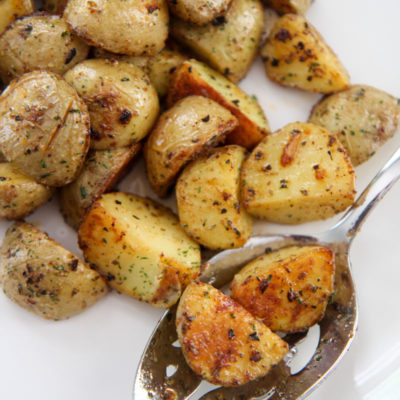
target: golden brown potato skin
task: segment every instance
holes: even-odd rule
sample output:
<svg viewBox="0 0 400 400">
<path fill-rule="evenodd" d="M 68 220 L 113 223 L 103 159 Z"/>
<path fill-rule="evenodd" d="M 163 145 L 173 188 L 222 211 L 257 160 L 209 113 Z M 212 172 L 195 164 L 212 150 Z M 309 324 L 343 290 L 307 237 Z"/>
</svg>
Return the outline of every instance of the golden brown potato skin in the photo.
<svg viewBox="0 0 400 400">
<path fill-rule="evenodd" d="M 53 14 L 62 14 L 65 8 L 68 1 L 69 0 L 43 0 L 43 6 L 42 8 L 46 11 Z"/>
<path fill-rule="evenodd" d="M 16 19 L 21 16 L 31 14 L 34 10 L 34 6 L 32 0 L 2 0 L 0 3 L 0 36 L 4 32 L 8 25 Z"/>
<path fill-rule="evenodd" d="M 274 25 L 261 51 L 262 56 L 268 77 L 273 81 L 284 86 L 295 87 L 303 90 L 328 94 L 349 88 L 350 78 L 347 72 L 334 53 L 314 27 L 302 16 L 294 14 L 284 14 Z"/>
<path fill-rule="evenodd" d="M 145 0 L 126 0 L 122 2 L 118 0 L 101 1 L 69 0 L 63 16 L 74 32 L 85 40 L 88 44 L 105 49 L 114 53 L 132 55 L 155 55 L 165 46 L 165 42 L 168 35 L 168 8 L 165 0 L 153 0 L 149 2 Z"/>
<path fill-rule="evenodd" d="M 306 246 L 302 247 L 292 246 L 261 256 L 244 267 L 234 278 L 231 284 L 231 297 L 248 311 L 267 325 L 271 330 L 289 333 L 303 331 L 314 325 L 323 317 L 330 296 L 333 292 L 335 266 L 333 253 L 330 249 L 318 246 Z"/>
<path fill-rule="evenodd" d="M 204 246 L 215 250 L 239 247 L 244 245 L 252 233 L 252 217 L 241 207 L 240 190 L 240 173 L 243 162 L 246 156 L 246 150 L 239 146 L 231 145 L 214 149 L 209 156 L 205 156 L 194 161 L 187 166 L 179 177 L 176 189 L 179 219 L 182 227 L 195 240 Z"/>
<path fill-rule="evenodd" d="M 264 4 L 272 8 L 280 14 L 292 13 L 299 14 L 304 14 L 310 6 L 313 0 L 263 0 Z"/>
<path fill-rule="evenodd" d="M 52 189 L 35 181 L 35 180 L 22 173 L 13 167 L 11 163 L 0 163 L 0 218 L 13 219 L 20 219 L 28 215 L 51 198 L 53 193 Z"/>
<path fill-rule="evenodd" d="M 74 180 L 79 173 L 89 148 L 89 115 L 86 106 L 72 87 L 56 74 L 43 71 L 36 71 L 25 74 L 16 80 L 12 81 L 0 97 L 0 150 L 9 162 L 13 162 L 16 167 L 41 183 L 50 186 L 62 186 Z"/>
<path fill-rule="evenodd" d="M 24 222 L 17 222 L 9 228 L 5 236 L 1 250 L 2 280 L 3 291 L 10 299 L 22 307 L 46 319 L 60 320 L 68 318 L 81 312 L 96 302 L 107 293 L 107 285 L 101 276 L 83 263 L 74 255 L 32 225 Z"/>
<path fill-rule="evenodd" d="M 139 153 L 142 144 L 138 143 L 131 146 L 120 148 L 105 150 L 91 150 L 88 154 L 87 158 L 80 174 L 76 180 L 61 189 L 59 198 L 60 200 L 60 210 L 64 217 L 65 221 L 75 229 L 78 229 L 88 208 L 104 193 L 111 190 L 128 171 L 128 167 L 133 158 Z"/>
<path fill-rule="evenodd" d="M 87 57 L 89 49 L 88 45 L 70 32 L 64 20 L 59 16 L 43 14 L 31 15 L 18 20 L 13 23 L 0 38 L 0 77 L 6 83 L 15 78 L 27 72 L 44 69 L 61 75 L 78 63 L 82 61 Z"/>
<path fill-rule="evenodd" d="M 227 13 L 223 16 L 204 26 L 198 27 L 178 19 L 171 20 L 171 34 L 177 41 L 190 48 L 196 56 L 205 62 L 225 76 L 231 81 L 235 83 L 239 82 L 247 73 L 257 53 L 259 44 L 263 29 L 264 17 L 263 8 L 260 0 L 234 0 Z"/>
<path fill-rule="evenodd" d="M 280 130 L 266 137 L 253 151 L 243 165 L 242 174 L 242 200 L 245 207 L 251 215 L 263 218 L 276 223 L 293 224 L 328 218 L 344 210 L 354 202 L 354 169 L 346 152 L 337 137 L 323 128 L 313 124 L 297 122 L 287 125 Z"/>
<path fill-rule="evenodd" d="M 99 150 L 128 146 L 140 140 L 149 133 L 158 115 L 159 105 L 157 93 L 147 77 L 140 68 L 126 62 L 113 60 L 91 59 L 77 65 L 65 74 L 66 81 L 73 86 L 86 103 L 90 114 L 91 130 L 91 148 Z"/>
<path fill-rule="evenodd" d="M 270 132 L 269 125 L 264 113 L 256 99 L 249 96 L 238 87 L 222 75 L 208 67 L 203 63 L 192 59 L 182 63 L 174 73 L 171 80 L 166 104 L 170 107 L 179 100 L 189 95 L 198 95 L 205 96 L 215 101 L 230 111 L 239 120 L 239 125 L 227 138 L 227 143 L 236 144 L 251 149 L 265 137 Z"/>
<path fill-rule="evenodd" d="M 349 154 L 353 165 L 356 166 L 368 160 L 378 149 L 384 143 L 395 134 L 399 123 L 400 111 L 400 105 L 399 100 L 387 93 L 372 87 L 364 85 L 355 85 L 346 90 L 324 98 L 313 107 L 309 118 L 309 122 L 322 126 L 338 137 Z"/>
<path fill-rule="evenodd" d="M 196 281 L 188 286 L 182 296 L 178 306 L 176 322 L 178 337 L 186 360 L 195 373 L 211 383 L 224 386 L 238 386 L 263 376 L 267 374 L 271 367 L 279 362 L 288 351 L 288 345 L 257 319 L 232 299 L 210 285 Z"/>
<path fill-rule="evenodd" d="M 161 197 L 166 195 L 169 188 L 174 184 L 178 174 L 186 163 L 204 153 L 210 148 L 225 140 L 226 135 L 237 126 L 237 120 L 229 111 L 210 99 L 200 96 L 188 96 L 179 101 L 171 108 L 161 115 L 145 146 L 145 154 L 148 177 L 151 184 L 156 193 Z"/>
</svg>

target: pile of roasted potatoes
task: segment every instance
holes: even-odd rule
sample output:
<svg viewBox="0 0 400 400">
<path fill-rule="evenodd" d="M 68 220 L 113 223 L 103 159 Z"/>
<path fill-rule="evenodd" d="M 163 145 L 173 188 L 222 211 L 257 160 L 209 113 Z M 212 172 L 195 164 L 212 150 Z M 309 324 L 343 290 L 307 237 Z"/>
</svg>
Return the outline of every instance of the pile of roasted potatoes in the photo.
<svg viewBox="0 0 400 400">
<path fill-rule="evenodd" d="M 288 344 L 275 333 L 303 332 L 322 318 L 334 287 L 335 258 L 331 250 L 320 246 L 290 247 L 258 257 L 242 269 L 231 282 L 229 296 L 197 279 L 203 271 L 201 249 L 221 250 L 243 246 L 251 235 L 254 217 L 281 224 L 297 224 L 331 217 L 352 205 L 355 194 L 355 167 L 370 158 L 380 146 L 396 132 L 400 113 L 400 101 L 388 93 L 366 85 L 353 85 L 339 58 L 304 16 L 312 0 L 242 0 L 124 0 L 93 1 L 79 0 L 46 0 L 35 6 L 31 1 L 0 0 L 0 76 L 2 88 L 0 99 L 0 217 L 17 221 L 7 230 L 1 250 L 0 281 L 4 292 L 12 301 L 44 318 L 58 320 L 79 313 L 105 295 L 109 287 L 154 306 L 168 308 L 179 301 L 176 324 L 183 352 L 193 371 L 212 383 L 230 386 L 240 385 L 266 374 L 288 352 Z M 308 121 L 289 124 L 271 133 L 266 115 L 257 100 L 240 89 L 238 83 L 247 73 L 256 55 L 261 54 L 267 78 L 283 86 L 325 94 L 311 111 Z M 56 195 L 65 221 L 77 231 L 85 263 L 32 225 L 21 220 L 46 202 Z M 145 160 L 148 180 L 161 202 L 113 190 L 142 152 Z M 269 32 L 264 32 L 264 5 L 277 11 L 276 21 Z M 178 216 L 162 205 L 162 198 L 176 194 Z M 226 354 L 223 365 L 215 366 L 220 353 Z"/>
</svg>

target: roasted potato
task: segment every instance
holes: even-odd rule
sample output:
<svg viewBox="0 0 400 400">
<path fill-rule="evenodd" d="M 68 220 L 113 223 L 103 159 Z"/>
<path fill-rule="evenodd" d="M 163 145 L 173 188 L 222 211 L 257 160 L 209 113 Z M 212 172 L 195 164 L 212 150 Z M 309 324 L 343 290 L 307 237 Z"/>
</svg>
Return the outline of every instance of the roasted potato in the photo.
<svg viewBox="0 0 400 400">
<path fill-rule="evenodd" d="M 255 98 L 249 96 L 223 76 L 202 63 L 192 59 L 182 63 L 173 74 L 170 84 L 167 100 L 169 107 L 182 98 L 191 95 L 202 95 L 210 98 L 231 111 L 234 116 L 238 119 L 239 125 L 227 138 L 229 143 L 237 144 L 248 148 L 252 148 L 264 138 L 269 132 L 269 125 L 263 111 Z"/>
<path fill-rule="evenodd" d="M 154 306 L 168 308 L 179 299 L 181 292 L 188 283 L 199 275 L 201 258 L 199 246 L 186 235 L 179 225 L 177 218 L 166 208 L 150 200 L 134 195 L 123 193 L 107 193 L 95 202 L 87 214 L 79 229 L 79 244 L 82 249 L 86 260 L 103 275 L 107 277 L 109 285 L 121 292 L 142 301 L 148 302 Z"/>
<path fill-rule="evenodd" d="M 337 137 L 323 128 L 313 124 L 297 122 L 287 125 L 275 133 L 268 136 L 255 148 L 250 156 L 244 163 L 242 171 L 242 195 L 243 203 L 248 212 L 254 216 L 264 218 L 275 223 L 293 224 L 328 218 L 344 210 L 353 203 L 355 193 L 354 186 L 354 169 L 346 152 Z"/>
<path fill-rule="evenodd" d="M 206 247 L 217 250 L 243 246 L 252 233 L 252 217 L 241 207 L 240 190 L 240 171 L 247 152 L 244 148 L 235 145 L 231 145 L 215 149 L 210 155 L 194 161 L 187 166 L 179 178 L 176 189 L 179 219 L 182 227 L 194 240 Z"/>
<path fill-rule="evenodd" d="M 75 229 L 78 229 L 88 208 L 104 193 L 111 190 L 128 171 L 128 167 L 133 158 L 137 155 L 141 146 L 139 143 L 128 147 L 105 150 L 91 150 L 88 154 L 87 158 L 80 174 L 77 179 L 68 185 L 63 187 L 60 192 L 60 208 L 66 222 Z"/>
<path fill-rule="evenodd" d="M 0 97 L 0 150 L 9 162 L 24 173 L 32 177 L 41 183 L 50 186 L 63 186 L 74 180 L 79 173 L 89 148 L 89 115 L 86 106 L 73 88 L 69 85 L 58 75 L 44 71 L 35 71 L 24 75 L 10 84 Z"/>
<path fill-rule="evenodd" d="M 115 60 L 91 59 L 77 65 L 65 74 L 66 81 L 75 88 L 88 106 L 91 124 L 91 148 L 99 150 L 128 146 L 142 139 L 151 129 L 158 115 L 159 109 L 159 103 L 156 91 L 143 71 L 129 63 Z"/>
<path fill-rule="evenodd" d="M 51 198 L 53 193 L 52 189 L 37 182 L 33 179 L 14 168 L 11 163 L 0 163 L 0 218 L 13 219 L 19 219 L 28 215 Z"/>
<path fill-rule="evenodd" d="M 294 14 L 286 14 L 277 20 L 270 33 L 261 51 L 267 75 L 271 80 L 284 86 L 294 87 L 304 90 L 328 94 L 349 88 L 350 82 L 349 75 L 337 57 L 314 27 L 302 16 Z"/>
<path fill-rule="evenodd" d="M 168 0 L 169 9 L 174 15 L 183 20 L 199 26 L 204 25 L 219 17 L 225 15 L 232 1 L 233 0 L 209 0 L 211 1 L 203 0 Z"/>
<path fill-rule="evenodd" d="M 304 14 L 310 6 L 313 0 L 263 0 L 264 4 L 278 12 L 280 14 L 292 13 L 299 14 Z"/>
<path fill-rule="evenodd" d="M 96 302 L 107 293 L 107 285 L 102 277 L 83 263 L 74 255 L 32 225 L 24 222 L 17 222 L 7 230 L 2 246 L 0 259 L 3 269 L 2 284 L 4 293 L 13 301 L 22 307 L 46 319 L 60 320 L 68 318 L 81 312 Z"/>
<path fill-rule="evenodd" d="M 46 11 L 50 13 L 57 14 L 62 14 L 65 8 L 68 1 L 69 0 L 43 0 L 43 4 L 42 8 Z"/>
<path fill-rule="evenodd" d="M 168 34 L 168 8 L 165 0 L 154 0 L 150 2 L 143 0 L 126 0 L 122 3 L 118 0 L 99 1 L 69 0 L 64 12 L 64 17 L 73 31 L 90 45 L 102 48 L 114 53 L 132 55 L 155 55 L 164 47 Z"/>
<path fill-rule="evenodd" d="M 263 29 L 264 18 L 264 14 L 261 2 L 258 0 L 234 0 L 226 15 L 215 19 L 212 23 L 199 27 L 178 19 L 174 19 L 171 23 L 171 34 L 177 41 L 188 47 L 194 52 L 197 57 L 201 59 L 224 75 L 231 81 L 236 83 L 242 79 L 248 71 L 257 53 L 259 44 Z"/>
<path fill-rule="evenodd" d="M 67 25 L 63 19 L 59 16 L 43 14 L 35 14 L 37 15 L 28 16 L 18 20 L 13 23 L 0 38 L 0 76 L 5 83 L 27 72 L 43 69 L 60 74 L 64 74 L 69 69 L 86 58 L 88 54 L 89 48 L 85 42 L 69 32 Z"/>
<path fill-rule="evenodd" d="M 257 318 L 266 324 L 272 331 L 289 332 L 304 331 L 318 322 L 323 317 L 330 296 L 333 292 L 335 265 L 334 255 L 330 249 L 319 246 L 291 246 L 259 257 L 244 267 L 240 272 L 236 274 L 231 284 L 231 297 Z"/>
<path fill-rule="evenodd" d="M 188 286 L 184 292 L 179 303 L 176 320 L 178 337 L 186 360 L 196 374 L 213 384 L 225 386 L 237 386 L 266 375 L 272 366 L 276 364 L 284 357 L 288 350 L 288 345 L 268 328 L 237 303 L 214 287 L 207 284 L 196 281 Z"/>
<path fill-rule="evenodd" d="M 0 35 L 5 31 L 9 24 L 21 16 L 26 15 L 33 13 L 34 9 L 34 5 L 32 0 L 0 0 Z"/>
<path fill-rule="evenodd" d="M 229 111 L 212 100 L 201 96 L 188 96 L 177 103 L 160 117 L 145 146 L 145 154 L 148 177 L 151 184 L 156 193 L 161 197 L 166 195 L 169 188 L 174 184 L 178 174 L 185 164 L 217 144 L 225 140 L 226 135 L 238 125 L 237 120 Z"/>
<path fill-rule="evenodd" d="M 355 85 L 346 90 L 324 98 L 314 106 L 309 118 L 309 122 L 319 125 L 336 134 L 348 152 L 354 166 L 361 164 L 372 156 L 380 146 L 395 134 L 399 123 L 400 109 L 400 101 L 387 93 L 372 87 L 364 85 Z"/>
</svg>

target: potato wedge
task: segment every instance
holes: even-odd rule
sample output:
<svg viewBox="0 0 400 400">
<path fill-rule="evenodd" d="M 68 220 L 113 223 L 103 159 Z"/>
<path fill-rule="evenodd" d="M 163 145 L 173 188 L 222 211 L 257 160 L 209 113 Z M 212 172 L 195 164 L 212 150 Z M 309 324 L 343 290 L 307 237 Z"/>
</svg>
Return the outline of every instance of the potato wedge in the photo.
<svg viewBox="0 0 400 400">
<path fill-rule="evenodd" d="M 276 364 L 284 357 L 288 350 L 288 345 L 268 328 L 237 303 L 212 286 L 201 282 L 195 281 L 188 286 L 182 296 L 178 306 L 176 322 L 178 337 L 186 360 L 195 373 L 211 383 L 224 386 L 237 386 L 266 375 L 272 366 Z"/>
<path fill-rule="evenodd" d="M 122 5 L 120 0 L 97 1 L 75 0 L 69 0 L 64 12 L 64 17 L 73 31 L 90 45 L 96 46 L 117 54 L 136 55 L 154 55 L 164 48 L 168 33 L 168 8 L 165 0 L 154 0 L 150 2 L 143 0 L 125 0 Z"/>
<path fill-rule="evenodd" d="M 239 126 L 228 136 L 227 141 L 233 144 L 237 144 L 251 149 L 265 137 L 270 131 L 268 122 L 262 109 L 255 98 L 249 96 L 223 76 L 202 63 L 193 59 L 181 63 L 183 64 L 175 71 L 171 80 L 167 100 L 167 104 L 169 107 L 182 98 L 191 95 L 200 95 L 208 97 L 215 101 L 232 112 L 239 122 Z"/>
<path fill-rule="evenodd" d="M 188 283 L 199 275 L 201 258 L 199 246 L 186 235 L 179 225 L 177 218 L 167 209 L 150 200 L 126 193 L 109 193 L 102 196 L 90 209 L 81 225 L 79 232 L 79 244 L 82 249 L 86 260 L 103 275 L 107 277 L 109 285 L 120 292 L 158 307 L 168 308 L 179 299 L 181 292 Z"/>
<path fill-rule="evenodd" d="M 60 202 L 60 209 L 67 223 L 77 230 L 81 223 L 85 214 L 92 204 L 104 193 L 111 190 L 128 171 L 128 167 L 133 158 L 137 155 L 142 145 L 139 143 L 128 147 L 105 150 L 91 150 L 88 155 L 81 173 L 75 181 L 66 186 L 61 189 L 59 198 Z"/>
<path fill-rule="evenodd" d="M 74 35 L 69 31 L 66 23 L 60 16 L 43 14 L 36 14 L 31 16 L 27 16 L 14 22 L 0 38 L 0 77 L 6 84 L 13 79 L 22 75 L 27 72 L 44 69 L 61 75 L 78 63 L 87 58 L 89 48 L 86 43 Z"/>
<path fill-rule="evenodd" d="M 53 14 L 62 14 L 65 8 L 68 1 L 69 0 L 43 0 L 43 6 L 42 8 L 46 11 Z"/>
<path fill-rule="evenodd" d="M 263 29 L 264 17 L 263 7 L 259 0 L 234 0 L 228 11 L 225 15 L 214 20 L 212 23 L 199 27 L 178 19 L 171 20 L 171 34 L 177 41 L 190 48 L 196 56 L 205 62 L 225 76 L 231 81 L 235 83 L 239 82 L 247 73 L 257 53 Z"/>
<path fill-rule="evenodd" d="M 35 180 L 22 173 L 13 167 L 11 163 L 0 163 L 0 218 L 13 219 L 20 219 L 28 215 L 51 198 L 53 193 L 52 189 L 35 181 Z"/>
<path fill-rule="evenodd" d="M 74 180 L 79 173 L 89 148 L 89 115 L 86 106 L 73 88 L 58 75 L 44 71 L 36 71 L 26 74 L 11 83 L 0 97 L 0 150 L 9 162 L 24 173 L 34 178 L 41 183 L 50 186 L 63 186 Z"/>
<path fill-rule="evenodd" d="M 335 261 L 333 252 L 327 248 L 319 246 L 291 246 L 259 257 L 247 265 L 236 275 L 231 283 L 231 297 L 248 311 L 267 325 L 271 330 L 289 333 L 303 331 L 317 323 L 323 317 L 330 296 L 333 292 L 334 286 Z"/>
<path fill-rule="evenodd" d="M 299 14 L 304 14 L 310 6 L 313 0 L 263 0 L 264 4 L 278 12 L 280 14 L 292 13 Z"/>
<path fill-rule="evenodd" d="M 309 118 L 309 122 L 322 126 L 338 137 L 349 154 L 353 165 L 356 166 L 364 162 L 374 155 L 378 148 L 394 135 L 398 127 L 400 114 L 400 101 L 387 93 L 372 87 L 364 85 L 355 85 L 346 90 L 324 98 L 313 107 Z"/>
<path fill-rule="evenodd" d="M 295 87 L 303 90 L 328 94 L 349 88 L 350 78 L 347 72 L 337 57 L 314 27 L 302 16 L 294 14 L 286 14 L 277 20 L 270 33 L 261 51 L 267 75 L 271 80 L 284 86 Z"/>
<path fill-rule="evenodd" d="M 237 126 L 237 120 L 229 111 L 212 100 L 201 96 L 189 96 L 182 99 L 160 117 L 145 146 L 145 155 L 148 177 L 151 184 L 156 193 L 161 197 L 166 195 L 169 188 L 174 184 L 178 174 L 184 165 L 210 148 L 225 140 L 227 134 Z"/>
<path fill-rule="evenodd" d="M 240 171 L 247 152 L 244 148 L 234 145 L 213 149 L 211 154 L 194 161 L 186 167 L 178 180 L 176 191 L 179 219 L 182 227 L 193 239 L 204 246 L 215 250 L 239 247 L 244 245 L 252 233 L 252 217 L 241 207 L 240 190 Z"/>
<path fill-rule="evenodd" d="M 9 24 L 21 16 L 26 15 L 33 13 L 34 9 L 34 5 L 32 0 L 2 0 L 0 3 L 0 35 L 5 31 Z"/>
<path fill-rule="evenodd" d="M 68 318 L 81 312 L 96 302 L 107 293 L 107 285 L 102 277 L 83 263 L 74 255 L 32 225 L 24 222 L 17 222 L 9 228 L 5 236 L 1 251 L 1 263 L 3 267 L 2 285 L 4 293 L 13 301 L 22 307 L 46 319 L 60 320 Z"/>
<path fill-rule="evenodd" d="M 297 122 L 289 124 L 280 130 L 264 139 L 253 151 L 249 158 L 244 163 L 242 173 L 242 197 L 244 206 L 250 214 L 274 222 L 286 224 L 294 224 L 328 218 L 350 206 L 354 199 L 354 170 L 347 154 L 337 137 L 323 128 L 313 124 Z"/>
<path fill-rule="evenodd" d="M 159 103 L 157 93 L 147 77 L 141 69 L 126 62 L 113 60 L 91 59 L 77 65 L 65 74 L 66 81 L 75 88 L 88 106 L 91 123 L 91 148 L 99 150 L 128 146 L 141 140 L 151 129 L 158 115 L 159 109 Z"/>
</svg>

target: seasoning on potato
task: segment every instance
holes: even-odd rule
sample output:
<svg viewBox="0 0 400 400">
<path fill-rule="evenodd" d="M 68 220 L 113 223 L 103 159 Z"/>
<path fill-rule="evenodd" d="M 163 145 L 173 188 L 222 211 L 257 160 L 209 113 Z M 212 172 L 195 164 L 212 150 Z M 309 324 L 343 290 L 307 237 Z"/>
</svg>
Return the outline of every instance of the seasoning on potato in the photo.
<svg viewBox="0 0 400 400">
<path fill-rule="evenodd" d="M 109 285 L 120 292 L 142 301 L 147 302 L 154 306 L 167 308 L 176 303 L 185 287 L 199 275 L 201 259 L 199 246 L 187 236 L 180 226 L 177 218 L 170 210 L 150 200 L 131 194 L 118 192 L 105 194 L 92 206 L 81 225 L 79 232 L 79 243 L 87 262 L 107 278 Z"/>
<path fill-rule="evenodd" d="M 280 361 L 288 351 L 288 345 L 268 328 L 232 299 L 210 285 L 196 281 L 188 286 L 182 296 L 177 311 L 176 323 L 178 336 L 185 359 L 194 372 L 212 384 L 227 386 L 238 386 L 266 375 L 272 367 Z"/>
<path fill-rule="evenodd" d="M 205 156 L 194 161 L 186 167 L 180 176 L 176 188 L 179 219 L 182 227 L 193 239 L 204 246 L 215 250 L 239 247 L 244 245 L 252 233 L 252 218 L 241 205 L 240 192 L 240 173 L 246 154 L 246 149 L 235 145 L 231 145 L 214 149 L 209 156 Z"/>
<path fill-rule="evenodd" d="M 309 118 L 309 122 L 319 125 L 336 134 L 349 154 L 353 165 L 356 166 L 364 162 L 374 155 L 378 148 L 394 135 L 398 127 L 400 114 L 400 101 L 386 92 L 364 85 L 355 85 L 346 90 L 324 98 L 314 106 Z"/>
<path fill-rule="evenodd" d="M 67 25 L 63 19 L 59 16 L 43 14 L 35 14 L 35 15 L 24 17 L 14 22 L 0 38 L 0 78 L 6 83 L 15 78 L 27 72 L 44 69 L 61 75 L 78 63 L 82 61 L 87 57 L 89 49 L 86 43 L 71 33 L 68 29 Z"/>
<path fill-rule="evenodd" d="M 334 254 L 330 249 L 319 246 L 292 246 L 275 251 L 259 257 L 244 267 L 240 272 L 236 274 L 231 284 L 231 297 L 248 311 L 268 326 L 271 330 L 289 333 L 302 331 L 306 330 L 318 322 L 323 317 L 328 301 L 334 290 L 334 281 L 335 265 Z"/>
<path fill-rule="evenodd" d="M 261 50 L 261 55 L 263 59 L 267 75 L 273 81 L 284 86 L 295 87 L 303 90 L 328 94 L 349 88 L 350 82 L 349 75 L 337 57 L 314 27 L 302 16 L 294 14 L 286 14 L 277 20 Z"/>
<path fill-rule="evenodd" d="M 24 222 L 17 222 L 7 230 L 2 246 L 0 258 L 3 269 L 0 278 L 2 282 L 3 290 L 7 297 L 22 307 L 46 319 L 60 320 L 68 318 L 81 312 L 96 302 L 107 293 L 107 285 L 102 277 L 83 263 L 74 255 L 32 225 Z"/>
<path fill-rule="evenodd" d="M 171 34 L 177 41 L 190 48 L 194 53 L 198 57 L 232 81 L 236 83 L 242 79 L 247 73 L 257 53 L 263 29 L 264 18 L 264 14 L 261 2 L 258 0 L 234 0 L 228 11 L 224 16 L 217 18 L 207 25 L 199 27 L 178 19 L 171 20 Z"/>
<path fill-rule="evenodd" d="M 65 78 L 68 83 L 73 86 L 86 103 L 89 111 L 91 124 L 91 148 L 99 150 L 128 146 L 139 141 L 148 134 L 158 116 L 159 108 L 158 96 L 148 77 L 141 69 L 127 62 L 113 60 L 91 59 L 82 62 L 66 73 Z"/>
<path fill-rule="evenodd" d="M 138 55 L 154 55 L 164 48 L 168 33 L 168 8 L 165 0 L 154 0 L 150 2 L 143 0 L 126 0 L 122 3 L 118 0 L 99 1 L 69 0 L 64 12 L 64 17 L 73 31 L 90 45 L 96 46 L 117 54 Z"/>
<path fill-rule="evenodd" d="M 229 110 L 238 119 L 239 123 L 238 127 L 231 133 L 227 136 L 227 142 L 245 147 L 251 149 L 265 137 L 270 132 L 268 122 L 262 109 L 255 98 L 248 95 L 222 75 L 200 62 L 193 59 L 191 59 L 182 63 L 173 74 L 170 84 L 167 100 L 167 105 L 170 107 L 179 100 L 189 95 L 199 95 L 208 97 Z"/>
<path fill-rule="evenodd" d="M 255 148 L 250 156 L 244 163 L 242 171 L 242 201 L 247 211 L 254 216 L 267 219 L 272 222 L 287 224 L 296 224 L 315 220 L 328 218 L 344 210 L 353 203 L 355 194 L 354 185 L 354 170 L 349 157 L 338 138 L 323 128 L 313 124 L 297 122 L 287 125 L 280 130 L 268 136 Z"/>
<path fill-rule="evenodd" d="M 155 192 L 161 197 L 166 195 L 169 188 L 174 184 L 178 174 L 184 165 L 224 140 L 229 133 L 238 125 L 237 120 L 229 111 L 212 100 L 201 96 L 188 96 L 179 101 L 171 108 L 161 115 L 145 146 L 145 155 L 148 178 Z"/>
<path fill-rule="evenodd" d="M 263 0 L 264 4 L 278 12 L 280 14 L 292 13 L 299 14 L 304 14 L 310 6 L 313 0 Z"/>
<path fill-rule="evenodd" d="M 50 186 L 63 186 L 74 180 L 79 173 L 89 148 L 89 115 L 86 106 L 73 88 L 58 75 L 44 71 L 36 71 L 25 74 L 16 80 L 12 81 L 0 97 L 0 150 L 4 155 L 8 162 L 12 162 L 15 167 L 43 184 Z"/>
<path fill-rule="evenodd" d="M 4 32 L 10 23 L 11 23 L 19 17 L 33 13 L 34 9 L 34 5 L 32 0 L 0 0 L 0 36 Z"/>
</svg>

